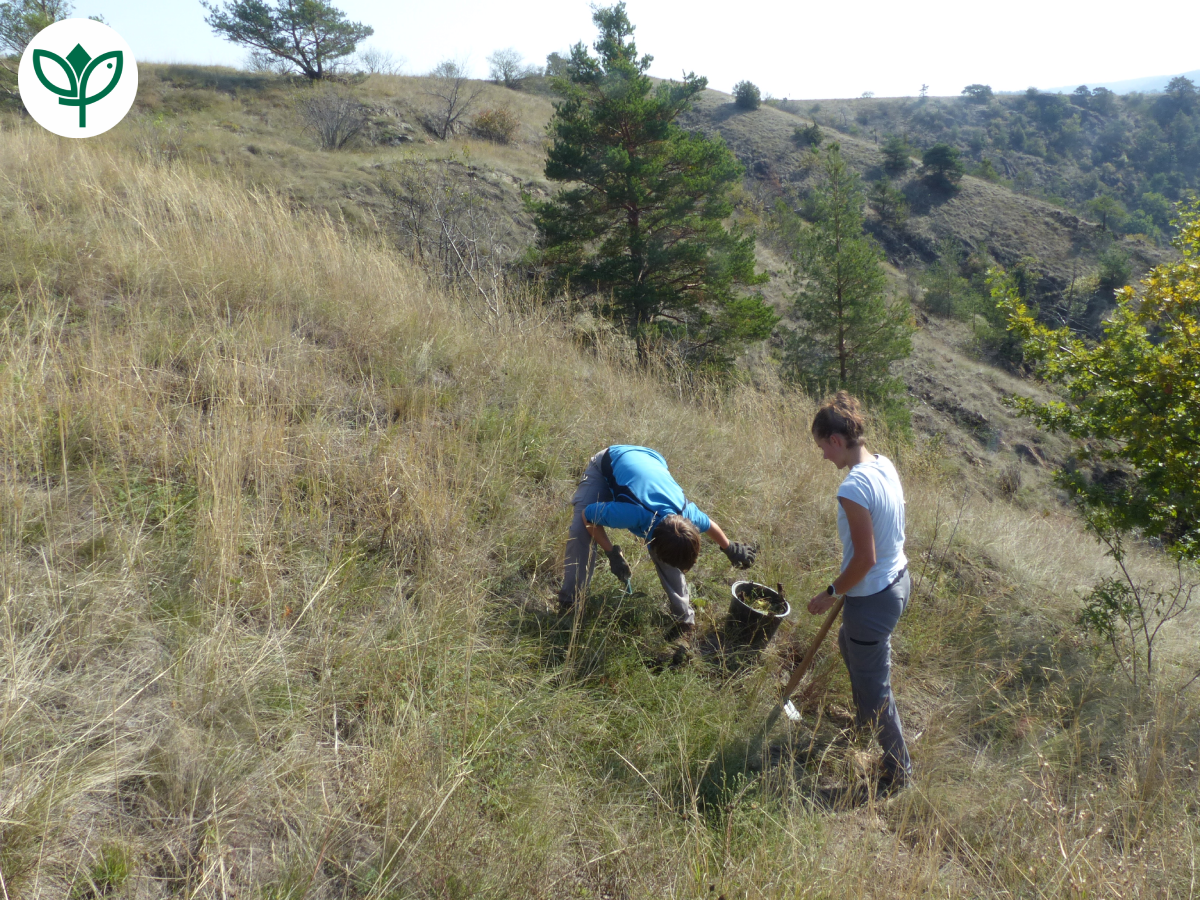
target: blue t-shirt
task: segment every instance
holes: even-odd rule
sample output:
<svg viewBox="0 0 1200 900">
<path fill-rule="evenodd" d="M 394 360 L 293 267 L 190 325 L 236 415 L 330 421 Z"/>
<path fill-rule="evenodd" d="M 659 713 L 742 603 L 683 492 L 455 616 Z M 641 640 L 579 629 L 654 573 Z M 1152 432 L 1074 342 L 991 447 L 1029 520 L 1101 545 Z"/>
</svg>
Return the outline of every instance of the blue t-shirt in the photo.
<svg viewBox="0 0 1200 900">
<path fill-rule="evenodd" d="M 682 490 L 670 474 L 665 459 L 654 449 L 630 445 L 614 445 L 608 448 L 613 474 L 617 484 L 628 488 L 640 503 L 620 501 L 590 504 L 583 510 L 586 522 L 609 528 L 623 528 L 646 540 L 658 522 L 669 515 L 680 514 L 695 524 L 700 533 L 707 532 L 710 526 L 710 518 L 692 503 L 687 501 Z"/>
<path fill-rule="evenodd" d="M 904 548 L 905 534 L 905 500 L 899 476 L 890 460 L 876 453 L 872 459 L 852 467 L 837 491 L 837 497 L 847 499 L 867 509 L 870 513 L 875 544 L 876 562 L 860 582 L 846 592 L 846 596 L 865 596 L 876 593 L 887 587 L 907 564 Z M 843 545 L 842 572 L 848 566 L 854 552 L 848 521 L 840 501 L 837 510 L 838 533 Z"/>
</svg>

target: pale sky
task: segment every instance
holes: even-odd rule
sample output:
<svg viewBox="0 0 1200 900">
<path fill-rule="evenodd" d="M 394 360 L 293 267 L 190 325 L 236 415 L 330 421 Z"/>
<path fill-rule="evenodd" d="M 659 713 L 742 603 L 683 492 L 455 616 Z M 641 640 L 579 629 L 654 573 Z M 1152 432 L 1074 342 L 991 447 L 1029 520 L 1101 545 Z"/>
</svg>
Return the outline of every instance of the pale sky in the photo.
<svg viewBox="0 0 1200 900">
<path fill-rule="evenodd" d="M 859 0 L 855 3 L 737 2 L 709 0 L 627 0 L 639 52 L 655 56 L 651 75 L 675 79 L 686 70 L 708 77 L 710 87 L 728 92 L 744 78 L 776 97 L 820 98 L 915 95 L 925 82 L 933 95 L 957 95 L 967 83 L 987 83 L 999 91 L 1176 74 L 1200 68 L 1200 4 L 1190 0 L 1147 0 L 1139 4 L 1069 0 L 1015 0 L 1001 5 L 942 0 L 908 3 Z M 353 20 L 374 26 L 375 34 L 365 44 L 404 58 L 406 74 L 422 74 L 444 58 L 465 59 L 474 76 L 487 77 L 486 57 L 496 49 L 513 47 L 535 64 L 578 41 L 591 45 L 596 36 L 589 3 L 578 0 L 420 0 L 333 0 Z M 241 65 L 247 51 L 216 37 L 205 24 L 200 0 L 76 0 L 75 15 L 101 14 L 131 45 L 137 60 Z"/>
</svg>

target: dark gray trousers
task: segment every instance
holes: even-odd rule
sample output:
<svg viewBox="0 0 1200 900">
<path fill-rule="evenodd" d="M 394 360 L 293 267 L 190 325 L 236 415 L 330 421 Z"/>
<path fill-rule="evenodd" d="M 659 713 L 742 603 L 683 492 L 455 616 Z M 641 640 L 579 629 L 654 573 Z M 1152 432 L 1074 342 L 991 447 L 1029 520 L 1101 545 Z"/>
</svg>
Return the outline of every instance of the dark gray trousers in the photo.
<svg viewBox="0 0 1200 900">
<path fill-rule="evenodd" d="M 869 727 L 876 733 L 884 752 L 883 765 L 891 773 L 911 774 L 911 763 L 904 739 L 903 730 L 890 682 L 891 634 L 906 606 L 911 592 L 911 579 L 907 571 L 896 584 L 876 594 L 860 597 L 846 596 L 838 636 L 839 648 L 848 670 L 856 709 L 856 722 L 859 727 Z"/>
<path fill-rule="evenodd" d="M 596 553 L 592 539 L 583 522 L 583 511 L 588 505 L 598 502 L 610 502 L 614 499 L 600 471 L 603 451 L 591 458 L 572 499 L 573 515 L 565 551 L 563 581 L 558 596 L 560 604 L 571 605 L 585 598 L 594 569 Z M 683 572 L 659 559 L 652 548 L 648 547 L 648 554 L 655 567 L 662 586 L 667 595 L 672 617 L 679 623 L 693 624 L 696 616 L 690 602 L 689 589 Z"/>
</svg>

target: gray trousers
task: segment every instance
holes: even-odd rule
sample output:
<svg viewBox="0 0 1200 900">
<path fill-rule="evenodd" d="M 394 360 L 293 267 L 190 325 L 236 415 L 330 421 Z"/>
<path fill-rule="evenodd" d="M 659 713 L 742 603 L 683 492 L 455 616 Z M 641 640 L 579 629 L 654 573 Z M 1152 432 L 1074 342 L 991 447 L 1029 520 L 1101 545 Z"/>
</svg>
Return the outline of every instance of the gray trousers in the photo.
<svg viewBox="0 0 1200 900">
<path fill-rule="evenodd" d="M 911 764 L 904 738 L 901 722 L 890 682 L 891 634 L 906 606 L 911 592 L 911 579 L 907 571 L 896 584 L 878 593 L 861 597 L 846 596 L 838 636 L 838 645 L 848 670 L 856 709 L 856 719 L 858 727 L 869 727 L 876 732 L 884 752 L 883 765 L 889 772 L 911 774 Z"/>
<path fill-rule="evenodd" d="M 614 499 L 600 471 L 603 451 L 590 459 L 572 499 L 573 515 L 565 551 L 563 582 L 558 595 L 559 603 L 569 606 L 585 598 L 594 569 L 596 553 L 592 539 L 584 524 L 583 511 L 588 505 L 598 502 L 610 502 Z M 682 571 L 660 560 L 651 546 L 647 550 L 669 602 L 671 614 L 678 623 L 695 624 L 695 612 L 691 605 L 688 585 Z"/>
</svg>

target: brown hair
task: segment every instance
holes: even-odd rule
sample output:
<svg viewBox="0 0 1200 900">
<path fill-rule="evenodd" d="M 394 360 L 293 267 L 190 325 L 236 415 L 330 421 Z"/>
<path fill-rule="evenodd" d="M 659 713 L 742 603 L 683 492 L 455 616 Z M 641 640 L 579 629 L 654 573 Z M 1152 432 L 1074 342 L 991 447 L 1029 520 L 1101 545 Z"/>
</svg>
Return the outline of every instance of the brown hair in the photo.
<svg viewBox="0 0 1200 900">
<path fill-rule="evenodd" d="M 685 572 L 693 567 L 700 553 L 700 533 L 695 524 L 681 515 L 673 514 L 663 519 L 654 530 L 650 542 L 656 555 L 663 562 Z"/>
<path fill-rule="evenodd" d="M 847 392 L 842 389 L 824 402 L 815 415 L 812 425 L 812 434 L 817 439 L 826 440 L 836 433 L 843 436 L 848 447 L 857 447 L 862 443 L 865 421 L 859 401 Z"/>
</svg>

